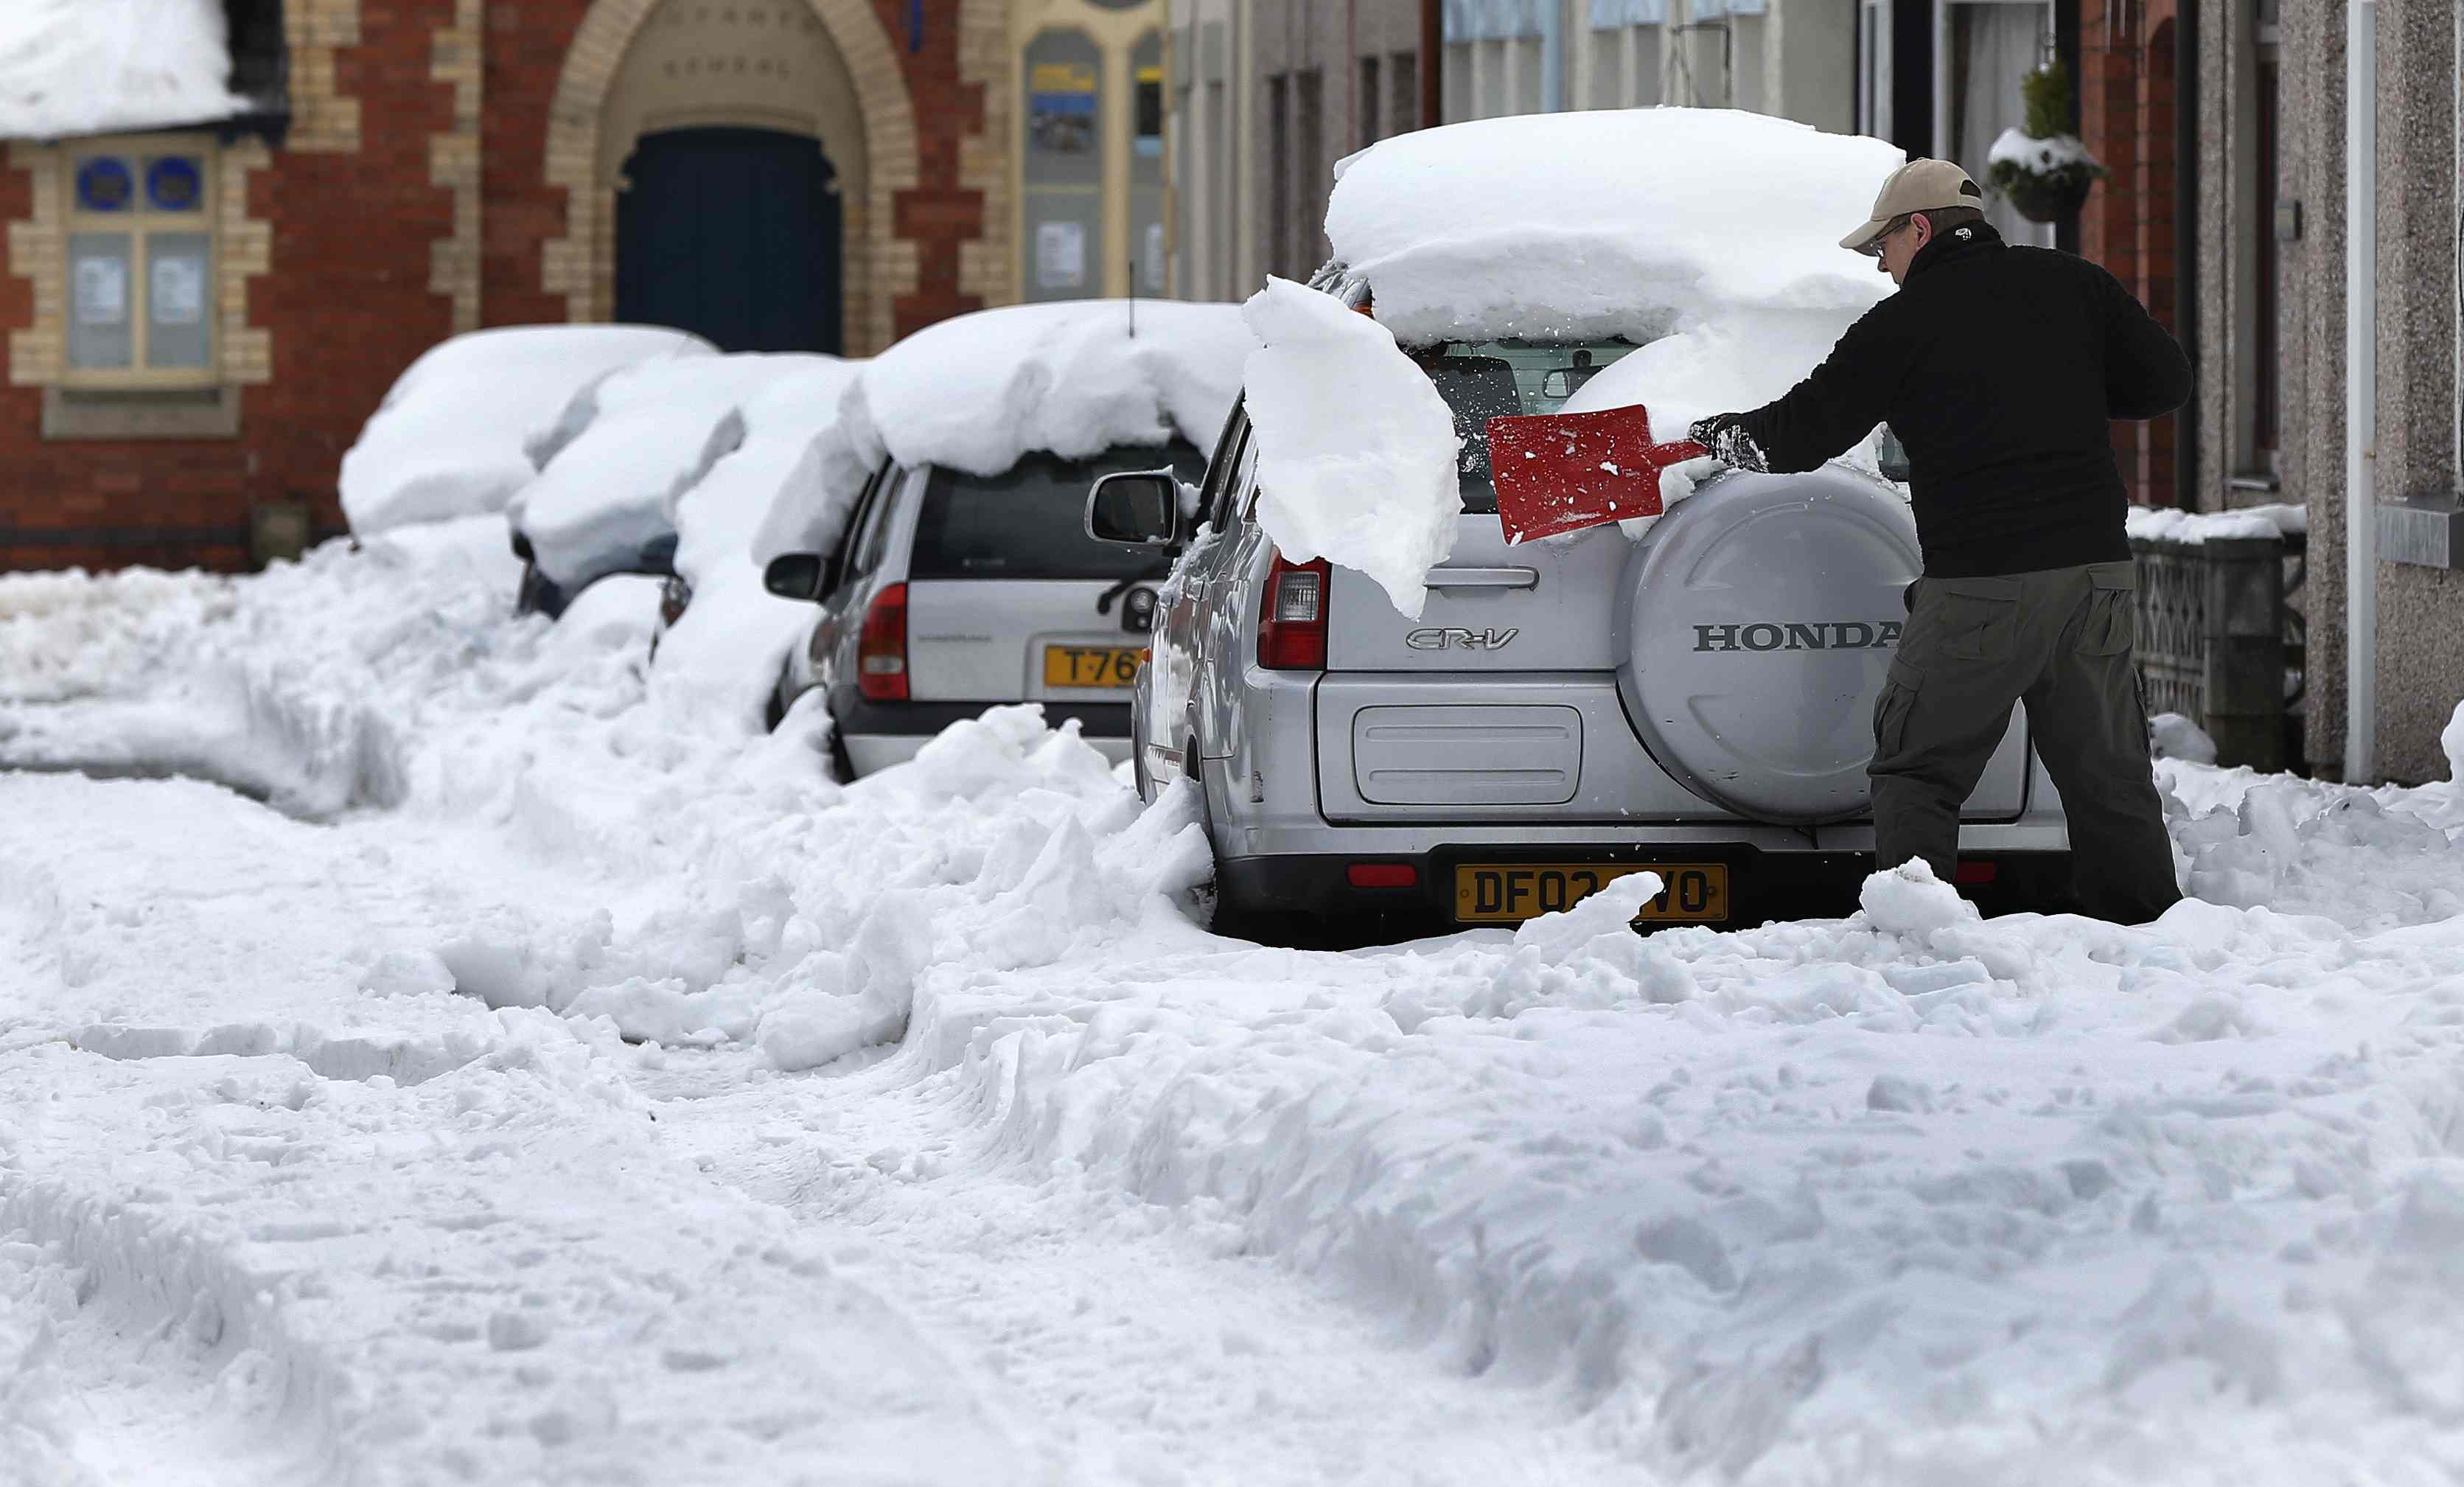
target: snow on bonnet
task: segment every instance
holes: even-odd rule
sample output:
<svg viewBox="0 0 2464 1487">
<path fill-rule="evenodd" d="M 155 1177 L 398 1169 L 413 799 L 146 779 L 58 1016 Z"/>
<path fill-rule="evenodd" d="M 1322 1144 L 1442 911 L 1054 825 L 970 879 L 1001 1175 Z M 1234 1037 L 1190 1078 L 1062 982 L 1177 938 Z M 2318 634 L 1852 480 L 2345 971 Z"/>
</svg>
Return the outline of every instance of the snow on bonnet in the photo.
<svg viewBox="0 0 2464 1487">
<path fill-rule="evenodd" d="M 684 494 L 744 441 L 743 404 L 771 386 L 831 361 L 811 355 L 745 355 L 656 358 L 619 368 L 574 396 L 583 410 L 560 419 L 561 426 L 579 430 L 550 455 L 538 476 L 507 506 L 514 527 L 529 541 L 540 571 L 569 589 L 629 566 L 644 544 L 674 533 L 675 504 Z"/>
<path fill-rule="evenodd" d="M 1239 393 L 1243 362 L 1259 345 L 1236 305 L 1098 300 L 993 308 L 939 322 L 903 340 L 868 364 L 849 388 L 836 427 L 823 446 L 820 490 L 780 501 L 754 545 L 757 561 L 794 551 L 826 551 L 833 547 L 865 477 L 887 455 L 907 468 L 928 463 L 987 476 L 1001 473 L 1031 452 L 1083 459 L 1118 445 L 1161 445 L 1177 435 L 1208 450 Z"/>
<path fill-rule="evenodd" d="M 222 0 L 7 0 L 0 4 L 0 137 L 49 138 L 203 122 L 233 116 L 248 105 L 228 87 L 231 65 Z"/>
<path fill-rule="evenodd" d="M 1265 346 L 1248 359 L 1246 407 L 1260 444 L 1258 518 L 1285 559 L 1305 564 L 1322 557 L 1363 573 L 1378 584 L 1401 614 L 1417 620 L 1426 601 L 1425 574 L 1451 551 L 1462 504 L 1452 414 L 1427 375 L 1398 349 L 1392 331 L 1327 294 L 1274 277 L 1243 311 Z"/>
<path fill-rule="evenodd" d="M 658 327 L 625 325 L 500 327 L 454 337 L 428 350 L 397 379 L 341 463 L 341 502 L 354 533 L 363 537 L 391 527 L 498 511 L 539 473 L 528 448 L 554 425 L 577 391 L 617 367 L 653 357 L 709 357 L 715 348 L 690 333 Z"/>
</svg>

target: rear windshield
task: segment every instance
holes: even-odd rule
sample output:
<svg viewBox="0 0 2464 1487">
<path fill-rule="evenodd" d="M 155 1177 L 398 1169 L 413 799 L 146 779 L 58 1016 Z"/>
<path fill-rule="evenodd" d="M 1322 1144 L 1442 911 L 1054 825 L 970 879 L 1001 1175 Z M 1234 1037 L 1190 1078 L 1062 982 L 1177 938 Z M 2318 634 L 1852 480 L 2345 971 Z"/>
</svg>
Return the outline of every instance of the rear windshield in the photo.
<svg viewBox="0 0 2464 1487">
<path fill-rule="evenodd" d="M 931 475 L 917 526 L 909 577 L 918 580 L 994 579 L 1160 579 L 1170 570 L 1170 559 L 1152 549 L 1133 549 L 1093 542 L 1084 534 L 1084 512 L 1090 486 L 1101 474 L 1172 466 L 1182 480 L 1195 487 L 1202 482 L 1206 460 L 1191 443 L 1177 439 L 1165 446 L 1120 446 L 1089 460 L 1067 460 L 1046 455 L 1030 455 L 1002 474 L 987 477 L 936 467 Z"/>
<path fill-rule="evenodd" d="M 1635 343 L 1620 341 L 1582 343 L 1491 342 L 1475 344 L 1452 343 L 1413 352 L 1454 414 L 1455 430 L 1463 444 L 1458 458 L 1461 492 L 1465 511 L 1491 514 L 1496 508 L 1485 427 L 1492 416 L 1556 412 L 1592 376 L 1638 347 Z"/>
</svg>

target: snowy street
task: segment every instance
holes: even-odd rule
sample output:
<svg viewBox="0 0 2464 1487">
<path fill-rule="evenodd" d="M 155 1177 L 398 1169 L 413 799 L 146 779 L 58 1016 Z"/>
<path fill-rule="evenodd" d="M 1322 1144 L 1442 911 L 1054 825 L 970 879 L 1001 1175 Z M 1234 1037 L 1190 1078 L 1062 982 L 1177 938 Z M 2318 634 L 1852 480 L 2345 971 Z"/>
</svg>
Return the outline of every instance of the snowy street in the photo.
<svg viewBox="0 0 2464 1487">
<path fill-rule="evenodd" d="M 643 657 L 653 586 L 604 583 L 559 624 L 507 617 L 500 519 L 374 538 L 255 578 L 36 575 L 0 580 L 0 755 L 38 770 L 0 776 L 0 1478 L 13 1482 L 836 1481 L 2444 1481 L 2464 1468 L 2464 799 L 2449 785 L 2371 792 L 2166 763 L 2193 900 L 2146 930 L 2025 915 L 1983 923 L 1937 884 L 1881 877 L 1852 920 L 1635 937 L 1623 925 L 1639 879 L 1530 924 L 1344 955 L 1265 949 L 1208 935 L 1193 918 L 1205 862 L 1181 793 L 1144 810 L 1089 748 L 1009 708 L 851 788 L 827 783 L 809 709 L 767 736 Z M 72 766 L 216 780 L 84 778 Z"/>
</svg>

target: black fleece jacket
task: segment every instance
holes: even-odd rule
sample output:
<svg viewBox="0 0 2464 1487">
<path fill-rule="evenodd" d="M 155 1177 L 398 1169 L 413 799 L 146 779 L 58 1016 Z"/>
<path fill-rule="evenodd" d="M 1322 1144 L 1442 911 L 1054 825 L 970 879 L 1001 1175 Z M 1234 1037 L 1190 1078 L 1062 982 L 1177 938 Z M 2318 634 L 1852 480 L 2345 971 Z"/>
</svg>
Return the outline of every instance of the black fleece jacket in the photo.
<svg viewBox="0 0 2464 1487">
<path fill-rule="evenodd" d="M 2176 342 L 2111 274 L 2085 259 L 2055 251 L 2008 245 L 1988 224 L 1972 223 L 1941 233 L 1917 254 L 1902 288 L 1856 322 L 1815 370 L 1781 399 L 1737 417 L 1776 473 L 1814 470 L 1886 421 L 1906 451 L 1926 575 L 1939 578 L 1995 575 L 2127 559 L 2124 491 L 2110 443 L 2110 419 L 2149 419 L 2178 409 L 2190 395 L 2190 367 Z"/>
</svg>

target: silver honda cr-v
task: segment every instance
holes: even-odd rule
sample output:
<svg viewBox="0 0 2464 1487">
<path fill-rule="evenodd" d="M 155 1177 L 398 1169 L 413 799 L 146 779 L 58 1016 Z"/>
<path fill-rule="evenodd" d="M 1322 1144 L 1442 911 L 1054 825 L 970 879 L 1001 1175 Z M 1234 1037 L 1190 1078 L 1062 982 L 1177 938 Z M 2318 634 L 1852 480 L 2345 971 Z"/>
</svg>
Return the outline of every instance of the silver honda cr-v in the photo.
<svg viewBox="0 0 2464 1487">
<path fill-rule="evenodd" d="M 1251 926 L 1282 917 L 1435 918 L 1457 925 L 1505 924 L 1568 905 L 1611 877 L 1647 867 L 1666 884 L 1646 919 L 1731 925 L 1838 908 L 1873 865 L 1866 780 L 1877 696 L 1893 656 L 1920 551 L 1907 500 L 1889 483 L 1840 464 L 1796 477 L 1733 473 L 1708 482 L 1635 541 L 1615 525 L 1508 547 L 1495 512 L 1484 426 L 1490 415 L 1552 411 L 1632 344 L 1512 342 L 1418 347 L 1413 353 L 1455 412 L 1464 509 L 1419 619 L 1405 619 L 1360 572 L 1284 560 L 1257 522 L 1259 447 L 1245 411 L 1236 407 L 1208 465 L 1194 531 L 1167 478 L 1126 472 L 1098 482 L 1086 506 L 1089 537 L 1177 554 L 1129 710 L 1141 795 L 1183 775 L 1198 781 L 1218 870 L 1218 906 Z M 2035 905 L 2068 877 L 2067 835 L 2059 803 L 2016 719 L 1964 812 L 1961 879 L 1977 898 Z"/>
<path fill-rule="evenodd" d="M 908 468 L 886 462 L 866 485 L 836 555 L 787 554 L 770 562 L 764 586 L 783 597 L 819 600 L 820 610 L 806 645 L 790 652 L 770 709 L 773 724 L 806 690 L 825 689 L 843 772 L 859 776 L 903 761 L 948 725 L 1003 702 L 1041 701 L 1050 721 L 1077 721 L 1086 739 L 1116 762 L 1129 752 L 1129 687 L 1142 661 L 1168 560 L 1159 552 L 1089 541 L 1081 525 L 1088 482 L 1124 470 L 1176 470 L 1191 483 L 1199 478 L 1199 454 L 1177 438 L 1164 446 L 1120 446 L 1086 460 L 1031 453 L 999 475 L 981 476 L 930 464 Z"/>
</svg>

